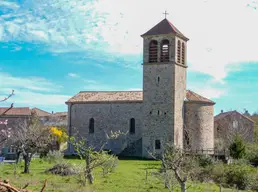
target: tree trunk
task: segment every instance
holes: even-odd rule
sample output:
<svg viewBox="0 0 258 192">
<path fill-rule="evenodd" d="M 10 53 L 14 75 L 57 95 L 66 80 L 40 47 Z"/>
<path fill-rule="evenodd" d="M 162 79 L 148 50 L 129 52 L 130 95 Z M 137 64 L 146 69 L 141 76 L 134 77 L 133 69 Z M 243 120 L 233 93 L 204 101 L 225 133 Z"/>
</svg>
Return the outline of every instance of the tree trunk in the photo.
<svg viewBox="0 0 258 192">
<path fill-rule="evenodd" d="M 89 152 L 86 156 L 86 160 L 85 158 L 86 162 L 86 175 L 85 175 L 87 178 L 90 184 L 93 184 L 94 182 L 94 178 L 92 172 L 92 170 L 90 166 L 91 160 L 90 154 Z"/>
<path fill-rule="evenodd" d="M 186 192 L 186 182 L 182 182 L 181 185 L 181 192 Z"/>
<path fill-rule="evenodd" d="M 25 154 L 27 155 L 24 155 L 24 164 L 25 162 L 24 166 L 25 164 L 24 169 L 24 173 L 30 173 L 30 166 L 31 158 L 29 154 Z"/>
<path fill-rule="evenodd" d="M 16 157 L 16 164 L 20 163 L 19 162 L 21 152 L 17 152 Z"/>
</svg>

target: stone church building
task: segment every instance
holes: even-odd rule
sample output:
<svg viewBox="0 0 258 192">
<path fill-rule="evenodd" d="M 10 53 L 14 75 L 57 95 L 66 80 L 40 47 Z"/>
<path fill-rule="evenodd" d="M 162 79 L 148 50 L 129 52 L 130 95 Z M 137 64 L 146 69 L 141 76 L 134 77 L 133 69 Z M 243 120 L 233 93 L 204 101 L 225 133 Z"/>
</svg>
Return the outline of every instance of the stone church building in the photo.
<svg viewBox="0 0 258 192">
<path fill-rule="evenodd" d="M 187 145 L 194 150 L 214 149 L 214 102 L 191 91 L 186 89 L 187 63 L 187 42 L 189 39 L 182 34 L 170 21 L 164 19 L 148 31 L 142 35 L 143 41 L 143 91 L 84 91 L 80 92 L 65 103 L 68 105 L 68 127 L 70 137 L 76 133 L 85 138 L 93 146 L 97 148 L 103 143 L 107 142 L 104 148 L 110 150 L 114 153 L 129 156 L 150 157 L 150 153 L 161 154 L 165 143 L 170 142 L 177 146 L 182 148 Z M 112 132 L 120 131 L 122 134 L 117 138 L 108 139 L 112 130 Z M 68 146 L 68 154 L 73 154 L 74 151 L 72 146 Z"/>
</svg>

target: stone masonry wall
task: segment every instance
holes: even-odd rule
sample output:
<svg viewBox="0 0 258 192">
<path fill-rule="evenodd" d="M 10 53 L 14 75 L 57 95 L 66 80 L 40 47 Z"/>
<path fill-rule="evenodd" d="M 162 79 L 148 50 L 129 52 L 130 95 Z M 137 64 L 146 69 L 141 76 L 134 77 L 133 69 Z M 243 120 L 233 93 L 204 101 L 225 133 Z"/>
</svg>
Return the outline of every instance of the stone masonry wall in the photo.
<svg viewBox="0 0 258 192">
<path fill-rule="evenodd" d="M 143 125 L 143 157 L 150 157 L 149 153 L 162 153 L 162 148 L 159 150 L 155 149 L 155 140 L 160 140 L 163 145 L 167 142 L 171 142 L 181 147 L 183 146 L 183 107 L 186 90 L 186 66 L 177 65 L 176 60 L 176 52 L 177 48 L 176 41 L 177 37 L 171 34 L 167 35 L 163 35 L 146 37 L 144 39 L 144 45 L 143 84 L 143 107 L 144 122 Z M 152 40 L 156 40 L 158 43 L 158 63 L 149 63 L 149 44 Z M 163 39 L 169 40 L 169 62 L 160 62 L 161 43 Z"/>
<path fill-rule="evenodd" d="M 107 144 L 105 145 L 105 149 L 111 150 L 115 153 L 118 154 L 122 151 L 131 143 L 135 142 L 141 138 L 142 116 L 142 103 L 138 102 L 139 103 L 114 103 L 92 104 L 74 104 L 69 106 L 69 112 L 71 112 L 71 120 L 70 117 L 70 113 L 68 116 L 68 120 L 69 124 L 72 128 L 71 135 L 74 135 L 75 131 L 79 131 L 81 136 L 87 139 L 91 145 L 98 147 L 107 141 L 107 137 L 106 132 L 109 136 L 111 132 L 120 131 L 123 133 L 127 133 L 127 135 L 121 135 L 120 139 L 115 139 L 109 140 Z M 135 118 L 135 134 L 130 134 L 129 132 L 130 120 L 131 118 Z M 95 124 L 94 129 L 94 133 L 92 134 L 89 133 L 89 122 L 90 118 L 94 118 Z M 72 148 L 68 150 L 70 150 L 70 154 L 72 152 Z M 133 153 L 129 155 L 134 155 Z"/>
<path fill-rule="evenodd" d="M 174 95 L 175 93 L 174 100 L 175 105 L 174 112 L 174 144 L 179 147 L 182 148 L 183 148 L 183 134 L 184 114 L 184 100 L 186 96 L 186 68 L 183 67 L 178 65 L 174 65 L 175 69 L 175 74 L 174 72 L 175 80 L 175 88 Z"/>
<path fill-rule="evenodd" d="M 241 136 L 244 141 L 251 143 L 253 142 L 254 134 L 254 122 L 253 122 L 236 112 L 233 112 L 233 113 L 224 117 L 214 121 L 214 134 L 215 140 L 218 145 L 224 145 L 224 147 L 228 147 L 233 140 L 234 136 L 237 135 Z"/>
<path fill-rule="evenodd" d="M 173 142 L 174 132 L 174 115 L 173 111 L 174 105 L 174 101 L 173 97 L 174 93 L 174 82 L 173 73 L 174 67 L 170 64 L 159 64 L 151 65 L 145 64 L 143 71 L 143 115 L 143 149 L 142 147 L 144 157 L 150 157 L 149 153 L 162 153 L 162 148 L 155 150 L 155 140 L 159 140 L 163 144 L 168 141 Z"/>
<path fill-rule="evenodd" d="M 214 133 L 213 129 L 214 125 L 213 120 L 214 106 L 211 104 L 201 103 L 185 102 L 185 129 L 188 131 L 189 135 L 189 140 L 190 148 L 193 150 L 201 150 L 214 149 Z"/>
</svg>

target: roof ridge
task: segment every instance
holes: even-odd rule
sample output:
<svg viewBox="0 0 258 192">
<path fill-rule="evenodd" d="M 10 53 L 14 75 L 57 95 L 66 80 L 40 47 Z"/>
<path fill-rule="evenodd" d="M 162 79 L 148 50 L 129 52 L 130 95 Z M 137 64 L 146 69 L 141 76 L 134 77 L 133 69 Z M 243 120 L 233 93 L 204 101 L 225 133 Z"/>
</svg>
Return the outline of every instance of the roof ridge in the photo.
<svg viewBox="0 0 258 192">
<path fill-rule="evenodd" d="M 231 114 L 236 113 L 253 122 L 255 122 L 255 121 L 248 117 L 244 115 L 236 110 L 232 110 L 230 111 L 224 112 L 216 115 L 214 119 L 214 120 L 218 120 L 218 117 L 220 120 L 219 116 L 221 115 L 222 117 L 220 118 L 225 117 Z"/>
<path fill-rule="evenodd" d="M 44 112 L 51 114 L 51 113 L 41 109 L 36 107 L 35 107 L 32 109 L 30 110 L 35 110 L 36 109 L 41 111 Z"/>
<path fill-rule="evenodd" d="M 117 92 L 115 93 L 120 92 L 142 92 L 144 91 L 136 90 L 135 91 L 133 90 L 129 91 L 81 91 L 78 93 L 93 93 L 104 92 L 102 93 L 107 92 L 111 92 L 109 93 L 113 92 Z"/>
</svg>

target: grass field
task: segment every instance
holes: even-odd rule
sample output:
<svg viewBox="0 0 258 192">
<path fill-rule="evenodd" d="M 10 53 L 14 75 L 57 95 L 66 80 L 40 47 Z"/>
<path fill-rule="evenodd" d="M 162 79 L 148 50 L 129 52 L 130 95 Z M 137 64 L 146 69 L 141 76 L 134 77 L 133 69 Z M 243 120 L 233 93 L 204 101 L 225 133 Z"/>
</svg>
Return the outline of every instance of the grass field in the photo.
<svg viewBox="0 0 258 192">
<path fill-rule="evenodd" d="M 168 190 L 164 188 L 164 184 L 151 172 L 156 172 L 160 166 L 160 162 L 156 161 L 138 160 L 120 160 L 117 168 L 114 173 L 112 173 L 105 177 L 102 176 L 101 170 L 97 170 L 94 175 L 95 179 L 95 183 L 91 186 L 86 187 L 82 187 L 78 181 L 78 176 L 65 176 L 63 177 L 44 173 L 45 170 L 52 167 L 53 165 L 42 160 L 38 159 L 32 161 L 31 166 L 31 174 L 22 174 L 23 164 L 18 164 L 16 172 L 16 175 L 14 175 L 14 165 L 0 165 L 0 177 L 4 179 L 9 179 L 11 184 L 15 185 L 17 187 L 23 187 L 26 183 L 30 183 L 28 189 L 35 191 L 39 191 L 41 188 L 45 179 L 47 179 L 47 185 L 46 192 L 86 192 L 90 191 L 103 192 L 168 192 Z M 193 192 L 214 192 L 219 191 L 219 187 L 214 184 L 207 184 L 189 184 L 188 192 Z M 78 165 L 84 162 L 78 160 L 65 160 Z M 147 182 L 146 179 L 146 168 L 149 168 Z M 222 189 L 226 192 L 233 191 L 232 189 Z M 174 191 L 180 191 L 179 189 Z"/>
</svg>

